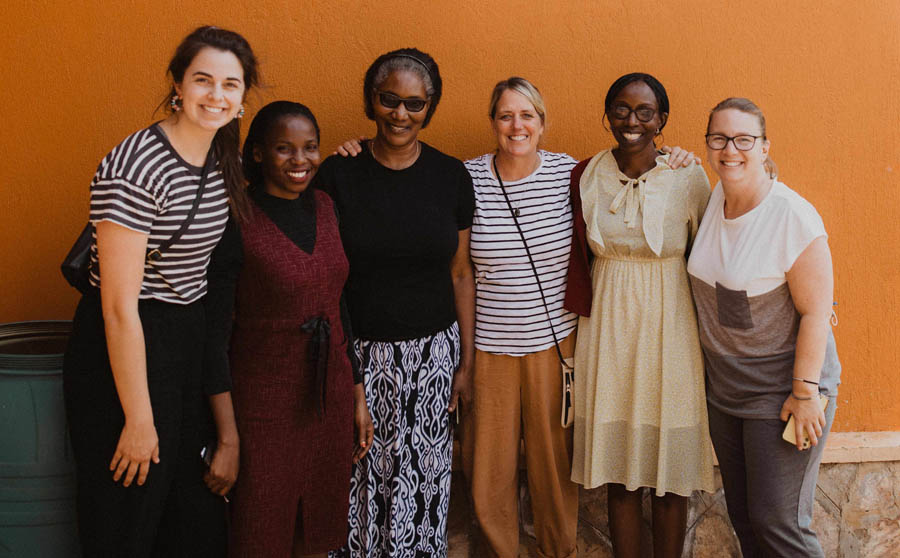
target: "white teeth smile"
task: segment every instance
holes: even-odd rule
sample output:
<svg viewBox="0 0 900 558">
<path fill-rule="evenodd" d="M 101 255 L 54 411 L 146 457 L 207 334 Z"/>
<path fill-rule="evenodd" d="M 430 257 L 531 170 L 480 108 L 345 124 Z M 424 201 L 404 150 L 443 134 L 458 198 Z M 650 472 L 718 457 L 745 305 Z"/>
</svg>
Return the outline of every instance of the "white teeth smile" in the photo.
<svg viewBox="0 0 900 558">
<path fill-rule="evenodd" d="M 309 171 L 305 170 L 303 171 L 289 171 L 287 172 L 288 176 L 289 176 L 294 179 L 301 179 L 306 177 Z"/>
<path fill-rule="evenodd" d="M 205 106 L 204 104 L 203 108 L 205 111 L 216 114 L 223 112 L 225 109 L 222 107 L 215 107 Z"/>
<path fill-rule="evenodd" d="M 516 135 L 508 137 L 513 141 L 521 141 L 526 139 L 528 137 L 525 135 Z"/>
<path fill-rule="evenodd" d="M 638 133 L 634 133 L 626 132 L 621 135 L 627 140 L 630 141 L 634 141 L 640 138 L 642 134 Z"/>
<path fill-rule="evenodd" d="M 738 161 L 722 161 L 721 164 L 726 167 L 737 167 L 743 164 L 742 162 Z"/>
<path fill-rule="evenodd" d="M 396 133 L 401 133 L 405 132 L 409 128 L 393 125 L 391 123 L 390 128 L 391 130 Z"/>
</svg>

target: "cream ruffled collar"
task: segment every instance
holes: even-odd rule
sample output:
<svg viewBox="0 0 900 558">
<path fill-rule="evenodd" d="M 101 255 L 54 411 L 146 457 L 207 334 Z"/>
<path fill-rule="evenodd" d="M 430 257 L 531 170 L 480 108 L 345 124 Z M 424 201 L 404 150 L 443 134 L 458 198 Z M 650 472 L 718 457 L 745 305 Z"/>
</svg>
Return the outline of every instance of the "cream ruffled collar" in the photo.
<svg viewBox="0 0 900 558">
<path fill-rule="evenodd" d="M 597 198 L 593 193 L 601 190 L 614 197 L 608 209 L 613 215 L 624 209 L 624 222 L 627 228 L 635 228 L 637 224 L 637 215 L 639 211 L 642 215 L 642 228 L 645 239 L 653 253 L 659 256 L 662 248 L 665 211 L 672 178 L 675 171 L 668 166 L 668 155 L 660 155 L 656 157 L 656 166 L 637 178 L 629 178 L 620 171 L 611 150 L 605 150 L 594 156 L 585 168 L 580 181 L 580 191 L 584 208 L 593 207 Z M 586 219 L 589 237 L 600 245 L 604 245 L 596 219 Z"/>
</svg>

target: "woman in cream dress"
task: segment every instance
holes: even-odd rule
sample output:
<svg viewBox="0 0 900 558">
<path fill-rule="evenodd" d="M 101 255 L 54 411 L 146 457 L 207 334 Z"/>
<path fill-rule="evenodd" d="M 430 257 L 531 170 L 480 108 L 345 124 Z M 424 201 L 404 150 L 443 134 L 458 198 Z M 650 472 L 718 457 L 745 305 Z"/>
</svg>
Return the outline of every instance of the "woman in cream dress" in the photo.
<svg viewBox="0 0 900 558">
<path fill-rule="evenodd" d="M 616 556 L 640 556 L 642 486 L 652 489 L 654 556 L 681 556 L 687 513 L 686 498 L 696 489 L 713 491 L 712 457 L 705 403 L 703 361 L 685 262 L 710 194 L 709 183 L 700 166 L 672 170 L 653 143 L 668 117 L 668 100 L 661 83 L 646 74 L 628 74 L 614 83 L 606 97 L 605 110 L 618 147 L 604 151 L 574 167 L 572 179 L 572 200 L 576 223 L 571 256 L 566 308 L 580 314 L 576 349 L 575 424 L 572 480 L 590 488 L 607 483 L 611 535 Z"/>
</svg>

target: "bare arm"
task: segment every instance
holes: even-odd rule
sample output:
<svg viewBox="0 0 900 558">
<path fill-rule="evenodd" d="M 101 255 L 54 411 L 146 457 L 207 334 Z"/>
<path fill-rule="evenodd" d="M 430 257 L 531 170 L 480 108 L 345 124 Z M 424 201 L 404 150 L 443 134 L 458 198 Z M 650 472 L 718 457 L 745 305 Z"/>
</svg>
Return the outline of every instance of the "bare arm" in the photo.
<svg viewBox="0 0 900 558">
<path fill-rule="evenodd" d="M 239 467 L 239 439 L 232 402 L 231 392 L 228 391 L 209 396 L 210 406 L 218 434 L 217 446 L 208 470 L 204 476 L 204 480 L 211 491 L 221 496 L 225 496 L 231 489 L 237 478 Z"/>
<path fill-rule="evenodd" d="M 792 388 L 792 394 L 784 403 L 781 414 L 782 420 L 787 420 L 789 414 L 794 414 L 799 449 L 803 439 L 803 429 L 807 431 L 811 444 L 816 445 L 825 425 L 825 418 L 818 401 L 818 384 L 825 355 L 833 297 L 833 276 L 831 255 L 825 236 L 812 241 L 797 259 L 786 275 L 792 299 L 797 310 L 801 317 L 796 345 Z"/>
<path fill-rule="evenodd" d="M 150 460 L 159 463 L 158 442 L 148 389 L 144 335 L 138 311 L 138 299 L 141 287 L 148 235 L 138 232 L 108 221 L 103 221 L 96 224 L 98 255 L 101 272 L 101 297 L 109 359 L 119 399 L 125 415 L 125 423 L 115 452 L 110 465 L 114 480 L 118 481 L 124 475 L 123 486 L 129 486 L 136 475 L 139 486 L 144 483 L 148 474 Z"/>
<path fill-rule="evenodd" d="M 470 228 L 458 231 L 458 247 L 451 264 L 451 274 L 453 285 L 457 318 L 459 327 L 461 348 L 460 365 L 454 376 L 453 385 L 448 411 L 452 412 L 456 410 L 460 397 L 464 405 L 469 405 L 471 401 L 472 373 L 474 362 L 475 289 L 474 280 L 469 251 Z"/>
</svg>

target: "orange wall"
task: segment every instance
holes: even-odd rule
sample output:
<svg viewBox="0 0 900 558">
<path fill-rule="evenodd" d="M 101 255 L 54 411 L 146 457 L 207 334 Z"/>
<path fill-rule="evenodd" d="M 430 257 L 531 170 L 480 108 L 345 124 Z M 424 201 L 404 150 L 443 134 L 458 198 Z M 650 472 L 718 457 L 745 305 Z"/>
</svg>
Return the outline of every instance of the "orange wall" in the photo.
<svg viewBox="0 0 900 558">
<path fill-rule="evenodd" d="M 603 96 L 613 79 L 629 71 L 651 72 L 667 86 L 673 106 L 664 140 L 702 153 L 706 111 L 725 96 L 742 95 L 756 100 L 767 114 L 773 154 L 785 182 L 813 202 L 825 220 L 834 256 L 840 324 L 836 331 L 844 375 L 837 426 L 839 430 L 900 430 L 900 294 L 900 236 L 896 222 L 900 206 L 900 1 L 739 2 L 630 0 L 625 2 L 493 2 L 482 0 L 377 2 L 255 0 L 240 7 L 222 2 L 101 2 L 107 6 L 13 0 L 0 24 L 5 85 L 1 98 L 0 173 L 0 322 L 71 317 L 77 296 L 61 279 L 57 266 L 87 217 L 89 181 L 100 158 L 127 134 L 151 122 L 152 111 L 166 91 L 164 68 L 177 42 L 197 24 L 212 23 L 242 31 L 258 52 L 268 88 L 251 100 L 249 116 L 262 104 L 281 97 L 305 102 L 315 111 L 323 130 L 323 148 L 329 151 L 343 138 L 373 131 L 362 112 L 360 88 L 365 68 L 380 52 L 414 45 L 432 54 L 441 65 L 446 95 L 423 139 L 462 159 L 493 148 L 485 110 L 490 89 L 497 80 L 515 74 L 531 78 L 546 94 L 550 123 L 544 146 L 585 158 L 612 142 L 600 123 Z"/>
</svg>

